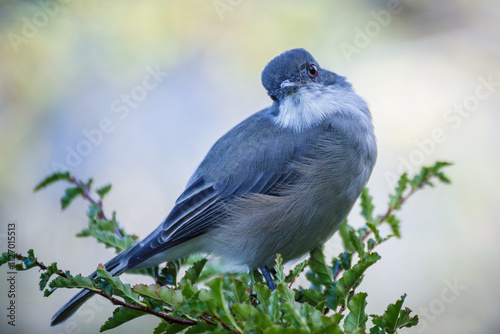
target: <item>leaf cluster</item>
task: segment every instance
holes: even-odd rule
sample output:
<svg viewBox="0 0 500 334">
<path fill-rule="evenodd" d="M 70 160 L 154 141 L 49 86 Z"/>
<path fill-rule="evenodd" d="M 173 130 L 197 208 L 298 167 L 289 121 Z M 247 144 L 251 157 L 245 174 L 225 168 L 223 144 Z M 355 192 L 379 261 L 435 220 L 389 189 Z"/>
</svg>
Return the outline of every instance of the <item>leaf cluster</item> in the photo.
<svg viewBox="0 0 500 334">
<path fill-rule="evenodd" d="M 308 259 L 301 262 L 286 273 L 281 256 L 277 254 L 274 270 L 276 289 L 271 291 L 258 271 L 246 273 L 229 273 L 201 256 L 169 262 L 164 267 L 134 272 L 153 277 L 157 284 L 132 286 L 113 276 L 101 265 L 97 268 L 97 276 L 93 278 L 71 274 L 58 268 L 56 263 L 46 266 L 37 260 L 32 249 L 26 255 L 3 253 L 0 259 L 0 265 L 16 261 L 15 269 L 26 270 L 36 267 L 42 269 L 39 287 L 47 297 L 58 288 L 85 288 L 109 300 L 117 306 L 112 315 L 101 327 L 101 331 L 112 329 L 143 315 L 149 314 L 161 319 L 154 333 L 293 333 L 395 333 L 399 328 L 416 326 L 419 317 L 411 315 L 411 310 L 403 307 L 404 295 L 379 315 L 366 313 L 368 293 L 359 291 L 365 272 L 382 258 L 373 250 L 379 245 L 394 237 L 401 237 L 400 220 L 394 215 L 414 192 L 428 185 L 433 186 L 432 181 L 450 182 L 442 170 L 449 163 L 439 162 L 432 166 L 423 168 L 419 174 L 410 179 L 406 174 L 402 175 L 394 192 L 390 196 L 387 210 L 381 215 L 374 215 L 375 208 L 368 189 L 364 189 L 361 195 L 361 214 L 367 223 L 357 230 L 345 222 L 339 231 L 345 250 L 332 260 L 326 260 L 321 246 L 312 250 Z M 91 236 L 99 242 L 120 252 L 133 245 L 137 238 L 120 228 L 114 212 L 109 220 L 103 212 L 102 200 L 111 188 L 111 184 L 92 192 L 92 180 L 81 182 L 68 173 L 55 173 L 42 181 L 35 189 L 39 190 L 57 181 L 65 181 L 71 184 L 61 200 L 61 206 L 64 210 L 79 195 L 90 203 L 87 212 L 88 226 L 77 235 L 83 237 Z M 384 236 L 380 229 L 381 224 L 389 224 L 390 233 Z"/>
</svg>

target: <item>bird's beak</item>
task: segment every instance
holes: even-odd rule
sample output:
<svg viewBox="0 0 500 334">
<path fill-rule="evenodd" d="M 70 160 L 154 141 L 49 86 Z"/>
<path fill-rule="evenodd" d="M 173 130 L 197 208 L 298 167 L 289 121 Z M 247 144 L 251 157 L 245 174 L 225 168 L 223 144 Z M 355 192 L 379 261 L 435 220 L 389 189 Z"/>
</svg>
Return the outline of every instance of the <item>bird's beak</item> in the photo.
<svg viewBox="0 0 500 334">
<path fill-rule="evenodd" d="M 285 96 L 287 95 L 296 89 L 300 84 L 299 82 L 292 82 L 289 80 L 285 80 L 281 83 L 280 88 Z"/>
</svg>

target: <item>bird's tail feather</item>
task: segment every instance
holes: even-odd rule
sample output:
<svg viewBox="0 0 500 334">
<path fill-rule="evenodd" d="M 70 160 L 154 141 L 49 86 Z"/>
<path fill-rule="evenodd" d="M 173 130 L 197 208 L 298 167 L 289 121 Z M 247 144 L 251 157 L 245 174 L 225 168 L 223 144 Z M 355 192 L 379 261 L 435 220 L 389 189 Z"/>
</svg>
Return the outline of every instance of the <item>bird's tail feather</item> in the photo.
<svg viewBox="0 0 500 334">
<path fill-rule="evenodd" d="M 51 326 L 54 326 L 64 322 L 76 312 L 94 293 L 84 288 L 75 295 L 62 307 L 59 310 L 52 318 L 51 322 Z M 135 247 L 134 246 L 119 254 L 114 258 L 109 261 L 104 265 L 107 271 L 111 273 L 113 276 L 117 276 L 125 272 L 128 268 L 128 261 L 130 254 Z M 97 272 L 96 271 L 88 276 L 94 278 L 97 276 Z"/>
<path fill-rule="evenodd" d="M 84 288 L 75 295 L 61 308 L 59 310 L 53 317 L 51 322 L 51 326 L 55 326 L 64 322 L 76 312 L 89 298 L 93 296 L 94 293 Z"/>
</svg>

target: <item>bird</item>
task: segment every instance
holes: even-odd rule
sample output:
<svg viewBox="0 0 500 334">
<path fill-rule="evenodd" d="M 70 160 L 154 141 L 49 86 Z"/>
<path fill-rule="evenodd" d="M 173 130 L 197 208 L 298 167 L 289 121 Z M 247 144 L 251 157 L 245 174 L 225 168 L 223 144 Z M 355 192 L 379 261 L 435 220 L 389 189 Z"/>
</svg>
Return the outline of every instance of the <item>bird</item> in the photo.
<svg viewBox="0 0 500 334">
<path fill-rule="evenodd" d="M 327 241 L 340 227 L 370 178 L 377 156 L 377 148 L 372 119 L 367 103 L 356 93 L 346 78 L 321 67 L 309 52 L 300 48 L 285 51 L 274 58 L 265 66 L 261 76 L 262 83 L 272 102 L 270 106 L 252 115 L 231 129 L 214 144 L 187 183 L 186 187 L 163 222 L 148 236 L 106 263 L 105 267 L 114 277 L 127 271 L 143 269 L 198 253 L 210 254 L 223 258 L 227 263 L 252 269 L 260 269 L 270 288 L 275 289 L 271 269 L 279 252 L 285 262 L 298 258 Z M 94 293 L 83 288 L 52 317 L 51 326 L 63 323 Z M 89 276 L 96 277 L 96 271 Z"/>
</svg>

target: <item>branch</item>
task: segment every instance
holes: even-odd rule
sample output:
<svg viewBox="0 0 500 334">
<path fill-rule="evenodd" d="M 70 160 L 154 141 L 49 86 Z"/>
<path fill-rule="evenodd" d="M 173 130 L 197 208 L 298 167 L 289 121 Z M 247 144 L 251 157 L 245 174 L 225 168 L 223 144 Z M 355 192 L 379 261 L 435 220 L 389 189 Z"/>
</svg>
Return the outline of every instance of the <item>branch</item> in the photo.
<svg viewBox="0 0 500 334">
<path fill-rule="evenodd" d="M 35 258 L 33 263 L 37 266 L 42 270 L 47 271 L 48 268 L 43 263 L 38 261 L 37 258 Z M 54 273 L 62 277 L 67 278 L 68 278 L 68 275 L 64 272 L 62 270 L 58 269 L 58 271 Z M 16 253 L 15 256 L 17 260 L 23 260 L 25 257 L 18 253 Z"/>
<path fill-rule="evenodd" d="M 415 186 L 410 183 L 411 187 L 410 191 L 406 195 L 401 197 L 399 201 L 393 205 L 390 205 L 384 215 L 380 216 L 380 218 L 373 224 L 378 227 L 384 222 L 385 222 L 392 213 L 400 208 L 416 191 L 421 189 L 425 186 L 429 184 L 430 180 L 436 174 L 432 173 L 428 173 L 422 180 L 422 181 Z M 364 233 L 360 238 L 360 242 L 364 243 L 366 240 L 373 232 L 371 229 L 367 228 Z M 336 270 L 333 275 L 333 279 L 337 280 L 338 275 L 344 270 L 339 266 Z M 376 243 L 373 247 L 374 247 L 388 239 L 386 239 Z M 357 250 L 352 250 L 352 254 L 358 253 Z"/>
<path fill-rule="evenodd" d="M 130 304 L 120 300 L 108 294 L 99 288 L 98 290 L 91 290 L 101 296 L 111 301 L 115 305 L 120 305 L 120 306 L 134 310 L 141 311 L 153 315 L 162 319 L 169 323 L 182 324 L 182 325 L 193 326 L 199 322 L 191 320 L 173 317 L 168 315 L 143 306 Z M 217 319 L 224 328 L 234 333 L 240 333 L 236 331 L 217 317 Z M 33 263 L 41 269 L 46 271 L 48 268 L 41 262 L 40 262 L 35 258 Z M 200 318 L 208 324 L 215 326 L 219 325 L 206 317 L 201 316 Z M 59 268 L 56 274 L 67 279 L 68 275 L 61 270 Z M 15 255 L 18 260 L 22 260 L 24 257 L 20 254 L 16 253 Z"/>
<path fill-rule="evenodd" d="M 231 331 L 233 333 L 240 334 L 242 333 L 232 328 L 227 324 L 223 322 L 220 318 L 214 315 L 223 327 L 227 330 Z M 211 320 L 204 316 L 200 316 L 200 320 L 201 319 L 207 323 L 212 325 L 217 326 L 217 323 Z M 207 313 L 206 315 L 208 315 Z"/>
<path fill-rule="evenodd" d="M 141 311 L 153 315 L 162 319 L 169 323 L 173 323 L 191 326 L 196 325 L 198 322 L 190 320 L 172 317 L 168 315 L 154 310 L 143 306 L 135 305 L 124 302 L 109 295 L 101 290 L 91 290 L 101 296 L 109 300 L 114 304 L 117 305 L 134 310 Z M 208 324 L 213 324 L 212 322 Z"/>
<path fill-rule="evenodd" d="M 379 218 L 378 222 L 374 225 L 378 226 L 382 224 L 387 218 L 410 198 L 416 191 L 421 189 L 426 185 L 428 184 L 430 179 L 433 175 L 434 174 L 428 174 L 425 179 L 422 180 L 416 187 L 412 187 L 411 189 L 406 196 L 402 197 L 397 203 L 397 204 L 393 206 L 389 206 L 386 212 L 383 216 Z M 372 232 L 371 229 L 367 229 L 364 235 L 360 238 L 361 242 L 364 242 L 367 238 Z"/>
<path fill-rule="evenodd" d="M 82 182 L 73 177 L 69 177 L 67 181 L 72 184 L 73 184 L 82 189 L 83 189 L 83 192 L 82 197 L 88 201 L 92 204 L 96 205 L 99 209 L 97 216 L 100 219 L 107 221 L 109 221 L 106 217 L 103 210 L 103 205 L 101 200 L 95 201 L 91 196 L 89 183 L 85 184 Z M 115 233 L 120 237 L 118 238 L 123 239 L 123 235 L 122 234 L 119 230 L 118 222 L 115 221 L 116 228 L 115 229 Z"/>
</svg>

